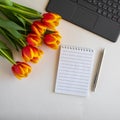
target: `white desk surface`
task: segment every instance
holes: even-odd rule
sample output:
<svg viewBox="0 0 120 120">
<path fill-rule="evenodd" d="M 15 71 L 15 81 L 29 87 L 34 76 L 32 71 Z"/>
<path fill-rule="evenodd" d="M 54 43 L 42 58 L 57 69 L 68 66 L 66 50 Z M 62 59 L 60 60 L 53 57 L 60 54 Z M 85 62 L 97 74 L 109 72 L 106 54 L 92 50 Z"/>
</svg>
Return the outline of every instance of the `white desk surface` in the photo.
<svg viewBox="0 0 120 120">
<path fill-rule="evenodd" d="M 7 61 L 2 58 L 0 58 L 0 100 L 0 120 L 120 120 L 120 73 L 120 36 L 116 43 L 112 43 L 105 39 L 83 29 L 72 24 L 64 20 L 62 20 L 59 25 L 58 29 L 62 36 L 62 44 L 81 45 L 79 46 L 94 48 L 97 56 L 101 50 L 105 48 L 106 50 L 104 58 L 102 64 L 97 85 L 96 92 L 90 91 L 89 97 L 80 97 L 67 95 L 57 94 L 54 93 L 55 80 L 58 60 L 59 50 L 55 51 L 46 47 L 42 47 L 45 53 L 41 61 L 37 64 L 31 64 L 32 68 L 32 72 L 29 77 L 20 81 L 15 78 L 10 69 L 11 65 Z M 49 0 L 13 0 L 24 5 L 26 5 L 45 13 L 45 8 Z"/>
</svg>

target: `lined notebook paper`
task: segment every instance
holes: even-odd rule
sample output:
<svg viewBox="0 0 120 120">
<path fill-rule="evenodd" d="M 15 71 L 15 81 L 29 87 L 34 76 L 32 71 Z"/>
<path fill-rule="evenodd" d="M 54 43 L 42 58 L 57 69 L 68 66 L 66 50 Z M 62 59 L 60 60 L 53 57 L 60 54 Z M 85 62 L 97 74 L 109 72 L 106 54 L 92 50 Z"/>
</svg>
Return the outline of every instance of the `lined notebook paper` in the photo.
<svg viewBox="0 0 120 120">
<path fill-rule="evenodd" d="M 60 51 L 59 61 L 57 74 L 56 81 L 55 92 L 58 93 L 68 94 L 72 95 L 87 96 L 89 92 L 90 81 L 92 72 L 93 65 L 94 59 L 94 53 L 95 53 L 93 49 L 77 47 L 68 45 L 62 45 Z"/>
</svg>

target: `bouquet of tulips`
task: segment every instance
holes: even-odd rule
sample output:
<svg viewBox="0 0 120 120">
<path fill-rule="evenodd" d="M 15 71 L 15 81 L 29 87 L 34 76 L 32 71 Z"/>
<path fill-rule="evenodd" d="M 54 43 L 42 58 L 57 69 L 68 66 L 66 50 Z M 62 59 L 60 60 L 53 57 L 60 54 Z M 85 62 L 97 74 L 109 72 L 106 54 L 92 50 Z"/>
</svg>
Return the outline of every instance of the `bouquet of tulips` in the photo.
<svg viewBox="0 0 120 120">
<path fill-rule="evenodd" d="M 4 36 L 8 43 L 13 47 L 19 52 L 20 52 L 22 57 L 24 61 L 15 61 L 12 52 L 12 50 L 7 46 L 3 40 L 0 40 L 0 55 L 8 60 L 12 65 L 11 69 L 14 75 L 19 79 L 21 79 L 28 76 L 32 69 L 30 65 L 26 62 L 32 61 L 30 62 L 36 63 L 41 59 L 43 55 L 43 51 L 38 47 L 44 44 L 53 49 L 58 49 L 61 39 L 61 37 L 59 33 L 56 29 L 56 28 L 59 24 L 59 21 L 61 18 L 62 17 L 57 14 L 53 13 L 46 13 L 42 14 L 39 12 L 33 9 L 16 3 L 11 1 L 12 0 L 0 0 L 0 34 Z"/>
</svg>

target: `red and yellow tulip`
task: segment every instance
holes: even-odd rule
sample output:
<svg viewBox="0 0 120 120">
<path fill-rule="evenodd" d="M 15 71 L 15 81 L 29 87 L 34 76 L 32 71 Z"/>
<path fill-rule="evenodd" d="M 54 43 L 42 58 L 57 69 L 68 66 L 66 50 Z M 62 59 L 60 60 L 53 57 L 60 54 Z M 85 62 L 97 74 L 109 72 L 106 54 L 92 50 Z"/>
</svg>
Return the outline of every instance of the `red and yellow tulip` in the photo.
<svg viewBox="0 0 120 120">
<path fill-rule="evenodd" d="M 30 66 L 24 62 L 15 62 L 17 63 L 13 65 L 11 69 L 12 69 L 13 74 L 19 79 L 21 79 L 27 77 L 29 73 L 30 73 L 32 69 L 31 66 Z"/>
<path fill-rule="evenodd" d="M 26 40 L 28 44 L 36 47 L 41 45 L 42 41 L 42 35 L 41 37 L 34 33 L 30 33 L 29 35 L 28 33 Z"/>
<path fill-rule="evenodd" d="M 47 26 L 48 30 L 49 29 L 55 30 L 55 27 L 59 25 L 59 22 L 61 18 L 61 16 L 57 14 L 53 13 L 45 13 L 44 15 L 43 13 L 43 18 L 41 20 L 43 24 Z"/>
<path fill-rule="evenodd" d="M 56 31 L 55 32 L 48 34 L 45 35 L 44 39 L 44 43 L 48 46 L 53 49 L 58 49 L 60 42 L 61 37 L 59 33 Z"/>
<path fill-rule="evenodd" d="M 23 59 L 27 62 L 32 61 L 30 62 L 36 63 L 41 59 L 43 55 L 43 51 L 37 48 L 30 45 L 28 45 L 22 49 L 22 55 Z"/>
<path fill-rule="evenodd" d="M 32 25 L 31 26 L 32 32 L 38 35 L 39 36 L 43 35 L 46 31 L 46 29 L 47 29 L 45 25 L 39 21 L 34 21 Z"/>
</svg>

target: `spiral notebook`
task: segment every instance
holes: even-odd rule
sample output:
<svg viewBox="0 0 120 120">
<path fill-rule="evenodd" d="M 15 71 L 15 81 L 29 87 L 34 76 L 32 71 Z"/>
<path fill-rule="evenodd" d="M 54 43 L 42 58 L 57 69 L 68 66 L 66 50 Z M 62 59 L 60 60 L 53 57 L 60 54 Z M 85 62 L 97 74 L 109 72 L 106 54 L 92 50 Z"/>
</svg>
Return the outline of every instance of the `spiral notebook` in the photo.
<svg viewBox="0 0 120 120">
<path fill-rule="evenodd" d="M 89 92 L 90 83 L 93 66 L 94 60 L 94 55 L 95 51 L 93 49 L 87 48 L 78 47 L 74 46 L 66 45 L 62 45 L 60 49 L 60 53 L 59 60 L 58 69 L 56 78 L 55 93 L 59 93 L 73 95 L 83 96 L 87 96 Z"/>
</svg>

